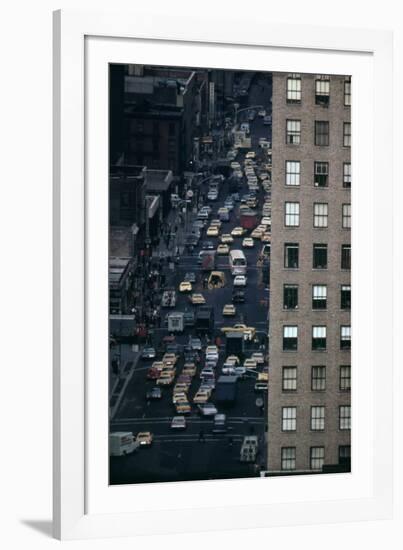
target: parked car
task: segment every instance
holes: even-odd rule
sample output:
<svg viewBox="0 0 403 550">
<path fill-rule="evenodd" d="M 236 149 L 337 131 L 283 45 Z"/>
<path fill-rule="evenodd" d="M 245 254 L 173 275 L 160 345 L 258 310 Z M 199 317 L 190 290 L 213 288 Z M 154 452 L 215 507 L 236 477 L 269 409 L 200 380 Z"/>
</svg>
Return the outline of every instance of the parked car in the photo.
<svg viewBox="0 0 403 550">
<path fill-rule="evenodd" d="M 203 404 L 207 402 L 210 397 L 211 391 L 199 389 L 196 393 L 193 399 L 193 403 L 198 404 Z"/>
<path fill-rule="evenodd" d="M 202 403 L 204 404 L 199 404 L 198 407 L 199 411 L 202 416 L 214 416 L 218 413 L 217 409 L 214 404 L 210 403 Z"/>
<path fill-rule="evenodd" d="M 218 361 L 219 355 L 219 351 L 217 346 L 215 345 L 209 345 L 208 347 L 207 345 L 205 356 L 206 354 L 206 359 L 207 361 L 212 360 Z"/>
<path fill-rule="evenodd" d="M 142 447 L 151 446 L 151 445 L 153 441 L 153 434 L 150 432 L 139 432 L 136 438 L 136 442 Z"/>
<path fill-rule="evenodd" d="M 152 388 L 146 392 L 146 399 L 149 400 L 158 400 L 162 398 L 162 393 L 161 388 L 156 386 Z"/>
<path fill-rule="evenodd" d="M 191 283 L 187 281 L 182 281 L 179 286 L 179 292 L 184 293 L 191 292 L 192 290 L 192 283 Z"/>
<path fill-rule="evenodd" d="M 264 354 L 260 352 L 254 352 L 253 354 L 252 352 L 251 359 L 253 359 L 258 364 L 264 364 L 265 359 L 264 358 Z"/>
<path fill-rule="evenodd" d="M 242 242 L 242 246 L 245 248 L 253 248 L 254 246 L 254 240 L 251 238 L 249 237 L 245 237 Z"/>
<path fill-rule="evenodd" d="M 235 303 L 244 303 L 245 301 L 245 292 L 242 290 L 237 290 L 239 289 L 235 290 L 234 291 L 232 295 L 232 302 Z"/>
<path fill-rule="evenodd" d="M 156 356 L 156 352 L 154 348 L 150 346 L 145 346 L 147 347 L 144 347 L 141 355 L 142 359 L 148 360 L 149 359 L 154 359 Z"/>
<path fill-rule="evenodd" d="M 174 416 L 171 423 L 171 429 L 185 429 L 186 427 L 186 420 L 184 416 Z"/>
<path fill-rule="evenodd" d="M 193 306 L 194 305 L 201 305 L 206 303 L 206 301 L 204 297 L 201 293 L 192 293 L 189 299 Z"/>
<path fill-rule="evenodd" d="M 233 283 L 234 287 L 245 287 L 247 284 L 247 277 L 243 275 L 235 275 Z"/>
<path fill-rule="evenodd" d="M 184 281 L 190 282 L 191 283 L 195 283 L 196 281 L 196 274 L 193 272 L 187 272 L 184 277 Z"/>
<path fill-rule="evenodd" d="M 215 247 L 214 243 L 211 241 L 204 241 L 202 244 L 202 250 L 213 250 Z"/>
<path fill-rule="evenodd" d="M 236 309 L 234 305 L 232 304 L 225 304 L 223 308 L 223 313 L 222 311 L 223 316 L 232 316 L 236 315 Z"/>
<path fill-rule="evenodd" d="M 230 249 L 228 245 L 229 244 L 219 244 L 217 247 L 217 254 L 220 255 L 225 255 L 229 254 Z"/>
<path fill-rule="evenodd" d="M 189 342 L 190 348 L 192 350 L 201 351 L 202 349 L 202 343 L 200 339 L 198 338 L 191 338 Z"/>
</svg>

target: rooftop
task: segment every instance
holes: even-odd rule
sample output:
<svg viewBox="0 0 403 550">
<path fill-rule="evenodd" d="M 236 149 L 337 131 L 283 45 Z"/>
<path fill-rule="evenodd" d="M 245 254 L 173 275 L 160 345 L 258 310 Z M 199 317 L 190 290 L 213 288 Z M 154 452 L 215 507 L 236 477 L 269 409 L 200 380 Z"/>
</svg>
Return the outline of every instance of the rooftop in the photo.
<svg viewBox="0 0 403 550">
<path fill-rule="evenodd" d="M 130 264 L 132 260 L 130 257 L 126 258 L 110 257 L 109 260 L 109 286 L 114 287 L 118 286 L 122 281 L 129 268 Z"/>
<path fill-rule="evenodd" d="M 145 173 L 145 167 L 141 165 L 117 164 L 110 166 L 109 173 L 111 178 L 120 178 L 124 177 L 131 178 L 137 178 L 144 177 Z"/>
<path fill-rule="evenodd" d="M 166 191 L 169 187 L 171 183 L 173 178 L 171 170 L 166 170 L 146 169 L 146 185 L 147 191 Z"/>
<path fill-rule="evenodd" d="M 109 243 L 111 260 L 114 259 L 120 260 L 129 258 L 133 252 L 133 237 L 138 230 L 137 226 L 135 223 L 132 227 L 115 226 L 111 226 L 109 234 Z"/>
</svg>

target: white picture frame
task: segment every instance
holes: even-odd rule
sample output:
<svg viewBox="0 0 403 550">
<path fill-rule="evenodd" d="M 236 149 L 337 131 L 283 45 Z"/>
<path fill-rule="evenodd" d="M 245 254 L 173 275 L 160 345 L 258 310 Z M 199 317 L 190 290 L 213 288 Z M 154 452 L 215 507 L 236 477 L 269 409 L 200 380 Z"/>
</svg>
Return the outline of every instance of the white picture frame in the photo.
<svg viewBox="0 0 403 550">
<path fill-rule="evenodd" d="M 389 94 L 392 84 L 392 34 L 388 32 L 270 24 L 263 16 L 256 20 L 244 13 L 241 20 L 229 15 L 224 21 L 206 16 L 152 17 L 139 13 L 61 11 L 54 13 L 54 476 L 54 537 L 68 539 L 286 525 L 388 518 L 392 513 L 392 348 L 386 349 L 380 344 L 390 338 L 393 300 L 384 300 L 382 287 L 392 288 L 392 219 L 389 208 L 392 194 L 392 166 L 391 159 L 392 109 Z M 190 59 L 195 66 L 262 68 L 302 72 L 352 74 L 354 105 L 352 112 L 354 184 L 353 193 L 353 266 L 353 322 L 354 330 L 353 365 L 353 438 L 352 474 L 176 483 L 174 493 L 171 484 L 147 484 L 140 486 L 108 487 L 104 480 L 107 469 L 107 301 L 107 222 L 107 62 L 137 63 L 140 55 L 142 62 L 179 65 Z M 382 194 L 374 183 L 382 180 Z M 103 348 L 92 343 L 106 341 Z"/>
</svg>

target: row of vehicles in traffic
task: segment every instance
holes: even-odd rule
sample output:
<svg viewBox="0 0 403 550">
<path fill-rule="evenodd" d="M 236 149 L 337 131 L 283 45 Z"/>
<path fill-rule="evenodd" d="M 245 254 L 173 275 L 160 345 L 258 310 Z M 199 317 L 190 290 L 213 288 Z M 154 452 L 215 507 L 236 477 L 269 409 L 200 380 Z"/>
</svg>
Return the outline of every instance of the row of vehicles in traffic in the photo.
<svg viewBox="0 0 403 550">
<path fill-rule="evenodd" d="M 238 161 L 239 152 L 231 152 L 231 183 L 226 184 L 226 189 L 231 189 L 219 207 L 215 206 L 222 192 L 223 177 L 212 177 L 206 196 L 207 204 L 200 207 L 185 239 L 185 245 L 190 252 L 200 245 L 200 251 L 194 256 L 198 270 L 187 272 L 174 288 L 166 289 L 162 296 L 161 305 L 165 311 L 163 325 L 172 340 L 166 342 L 164 351 L 156 350 L 150 346 L 142 350 L 142 359 L 147 366 L 145 370 L 146 385 L 145 398 L 152 408 L 152 402 L 168 401 L 172 414 L 169 425 L 172 431 L 185 430 L 196 415 L 211 422 L 212 433 L 225 433 L 227 429 L 227 416 L 224 412 L 236 402 L 239 385 L 246 379 L 252 379 L 251 390 L 259 394 L 267 393 L 269 373 L 268 360 L 265 348 L 261 349 L 256 344 L 257 328 L 238 319 L 238 304 L 245 303 L 245 289 L 248 284 L 248 264 L 246 251 L 260 245 L 259 258 L 269 258 L 271 239 L 271 193 L 269 144 L 267 139 L 259 143 L 266 162 L 260 161 L 254 151 L 249 151 Z M 240 455 L 241 462 L 254 462 L 258 451 L 258 437 L 251 434 L 243 439 Z M 228 285 L 232 285 L 232 299 L 220 306 L 224 322 L 219 325 L 215 324 L 217 309 L 210 297 Z M 141 430 L 142 439 L 152 444 L 154 434 Z M 186 331 L 189 337 L 187 342 L 179 344 L 177 340 L 183 341 Z M 223 269 L 221 258 L 228 260 Z M 226 226 L 235 219 L 235 226 Z M 258 116 L 268 116 L 259 112 Z"/>
</svg>

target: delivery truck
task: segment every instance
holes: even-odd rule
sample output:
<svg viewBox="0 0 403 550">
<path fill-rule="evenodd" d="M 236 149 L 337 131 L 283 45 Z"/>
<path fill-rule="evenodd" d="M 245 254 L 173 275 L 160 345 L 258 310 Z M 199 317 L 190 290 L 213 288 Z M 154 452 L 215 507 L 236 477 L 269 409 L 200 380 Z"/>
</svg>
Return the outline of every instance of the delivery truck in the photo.
<svg viewBox="0 0 403 550">
<path fill-rule="evenodd" d="M 215 393 L 215 401 L 224 405 L 232 405 L 235 401 L 236 398 L 237 382 L 238 379 L 236 375 L 221 375 L 218 379 L 216 384 Z"/>
<path fill-rule="evenodd" d="M 109 447 L 111 456 L 122 456 L 130 454 L 138 448 L 140 444 L 136 440 L 132 432 L 114 432 L 109 434 Z"/>
<path fill-rule="evenodd" d="M 210 306 L 199 306 L 199 307 L 196 313 L 196 320 L 195 324 L 197 333 L 206 333 L 211 332 L 214 328 L 214 308 Z"/>
<path fill-rule="evenodd" d="M 184 320 L 184 313 L 179 311 L 174 311 L 176 312 L 172 312 L 167 315 L 167 320 L 168 332 L 170 333 L 179 332 L 183 332 L 185 323 Z"/>
<path fill-rule="evenodd" d="M 258 224 L 258 215 L 256 211 L 252 210 L 246 210 L 240 213 L 240 224 L 242 228 L 250 230 L 254 229 Z"/>
<path fill-rule="evenodd" d="M 244 334 L 240 332 L 226 332 L 226 352 L 227 356 L 232 355 L 239 357 L 243 356 L 244 352 L 244 343 L 245 341 Z"/>
</svg>

